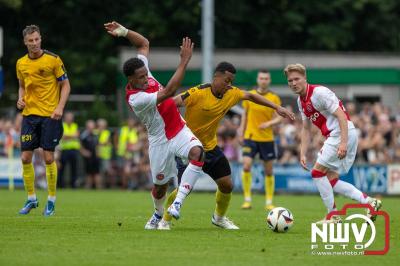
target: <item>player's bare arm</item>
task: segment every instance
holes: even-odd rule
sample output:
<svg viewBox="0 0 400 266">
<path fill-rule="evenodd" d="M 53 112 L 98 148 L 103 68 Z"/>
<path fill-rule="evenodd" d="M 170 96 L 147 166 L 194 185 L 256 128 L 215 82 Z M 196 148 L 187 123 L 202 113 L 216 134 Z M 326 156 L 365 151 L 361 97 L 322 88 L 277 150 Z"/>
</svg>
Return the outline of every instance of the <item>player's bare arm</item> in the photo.
<svg viewBox="0 0 400 266">
<path fill-rule="evenodd" d="M 245 107 L 241 116 L 241 122 L 239 127 L 238 130 L 239 141 L 242 146 L 244 142 L 244 134 L 247 124 L 247 115 L 248 111 Z"/>
<path fill-rule="evenodd" d="M 54 119 L 58 120 L 62 118 L 63 112 L 70 93 L 71 87 L 70 89 L 70 84 L 68 79 L 66 79 L 64 80 L 59 82 L 60 88 L 60 99 L 58 105 L 54 111 L 51 116 L 52 119 Z"/>
<path fill-rule="evenodd" d="M 25 85 L 23 80 L 19 80 L 19 86 L 18 95 L 17 108 L 20 110 L 24 109 L 25 107 L 24 97 L 25 93 Z"/>
<path fill-rule="evenodd" d="M 185 105 L 185 104 L 182 98 L 182 95 L 178 95 L 173 98 L 175 103 L 177 107 L 184 107 Z"/>
<path fill-rule="evenodd" d="M 336 111 L 332 114 L 339 120 L 340 134 L 341 140 L 338 149 L 337 154 L 339 159 L 343 159 L 346 156 L 347 152 L 348 132 L 347 118 L 343 110 L 339 107 L 338 107 Z"/>
<path fill-rule="evenodd" d="M 149 41 L 145 37 L 138 33 L 132 30 L 130 30 L 126 28 L 117 22 L 114 21 L 103 24 L 105 28 L 109 34 L 115 37 L 124 37 L 128 39 L 136 48 L 138 52 L 138 54 L 141 54 L 147 57 L 149 53 L 149 46 L 150 48 Z"/>
<path fill-rule="evenodd" d="M 281 116 L 286 118 L 290 118 L 291 120 L 295 120 L 295 116 L 294 113 L 291 112 L 285 108 L 275 104 L 275 103 L 272 102 L 259 95 L 247 92 L 244 92 L 244 100 L 249 100 L 257 104 L 272 108 Z"/>
<path fill-rule="evenodd" d="M 185 37 L 182 41 L 181 49 L 180 54 L 181 59 L 177 69 L 172 77 L 169 81 L 164 90 L 160 90 L 157 94 L 157 103 L 160 103 L 168 98 L 173 96 L 183 80 L 186 68 L 191 58 L 193 51 L 194 43 L 192 43 L 191 38 Z"/>
<path fill-rule="evenodd" d="M 309 138 L 310 122 L 307 120 L 303 120 L 303 125 L 301 133 L 300 153 L 300 163 L 303 168 L 307 171 L 310 171 L 307 166 L 307 160 L 306 155 L 308 148 Z"/>
</svg>

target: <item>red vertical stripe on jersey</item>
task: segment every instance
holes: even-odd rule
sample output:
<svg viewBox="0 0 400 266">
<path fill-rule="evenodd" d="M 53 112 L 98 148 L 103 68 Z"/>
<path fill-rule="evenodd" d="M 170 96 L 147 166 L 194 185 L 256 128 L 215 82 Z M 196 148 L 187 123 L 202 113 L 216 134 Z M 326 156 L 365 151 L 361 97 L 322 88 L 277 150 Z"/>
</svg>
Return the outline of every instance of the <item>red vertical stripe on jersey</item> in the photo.
<svg viewBox="0 0 400 266">
<path fill-rule="evenodd" d="M 157 105 L 158 112 L 159 112 L 161 116 L 164 121 L 165 127 L 165 131 L 167 139 L 171 139 L 174 137 L 181 131 L 185 124 L 181 117 L 177 107 L 173 99 L 172 98 L 168 98 L 168 99 Z"/>
<path fill-rule="evenodd" d="M 330 132 L 327 127 L 327 121 L 326 117 L 321 114 L 320 112 L 315 109 L 311 101 L 311 97 L 315 88 L 319 86 L 320 85 L 312 85 L 308 84 L 307 87 L 307 94 L 306 98 L 304 98 L 300 97 L 301 107 L 302 105 L 303 112 L 308 119 L 316 126 L 320 129 L 321 133 L 326 137 L 329 136 Z"/>
<path fill-rule="evenodd" d="M 173 99 L 170 98 L 157 105 L 157 109 L 164 122 L 165 128 L 165 134 L 168 140 L 174 137 L 181 131 L 185 124 Z M 153 93 L 163 89 L 161 85 L 153 78 L 149 77 L 148 80 L 148 87 L 145 91 L 138 89 L 132 88 L 129 83 L 126 87 L 126 101 L 128 102 L 130 96 L 139 92 L 142 91 L 146 93 Z"/>
</svg>

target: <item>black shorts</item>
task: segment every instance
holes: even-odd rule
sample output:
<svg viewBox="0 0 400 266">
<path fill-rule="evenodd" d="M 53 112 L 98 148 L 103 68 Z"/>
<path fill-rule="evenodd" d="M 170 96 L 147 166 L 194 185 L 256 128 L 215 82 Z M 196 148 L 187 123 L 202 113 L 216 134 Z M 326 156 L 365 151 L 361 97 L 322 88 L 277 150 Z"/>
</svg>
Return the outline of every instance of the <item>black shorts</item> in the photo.
<svg viewBox="0 0 400 266">
<path fill-rule="evenodd" d="M 205 152 L 205 160 L 203 165 L 202 170 L 207 174 L 214 180 L 227 176 L 231 175 L 231 171 L 229 163 L 226 157 L 220 148 L 217 146 L 212 150 Z M 182 161 L 180 158 L 176 157 L 177 166 L 178 170 L 178 182 L 180 183 L 181 178 L 183 173 L 187 166 Z"/>
<path fill-rule="evenodd" d="M 244 145 L 242 150 L 243 152 L 243 156 L 247 156 L 253 158 L 259 153 L 260 155 L 260 159 L 265 161 L 270 160 L 276 159 L 277 155 L 275 143 L 274 141 L 268 142 L 260 142 L 254 141 L 247 139 L 244 140 Z"/>
<path fill-rule="evenodd" d="M 21 134 L 20 140 L 21 142 L 21 151 L 32 151 L 40 147 L 47 151 L 54 151 L 60 140 L 62 138 L 63 132 L 62 120 L 56 120 L 49 117 L 43 117 L 35 115 L 31 115 L 27 116 L 23 116 Z"/>
</svg>

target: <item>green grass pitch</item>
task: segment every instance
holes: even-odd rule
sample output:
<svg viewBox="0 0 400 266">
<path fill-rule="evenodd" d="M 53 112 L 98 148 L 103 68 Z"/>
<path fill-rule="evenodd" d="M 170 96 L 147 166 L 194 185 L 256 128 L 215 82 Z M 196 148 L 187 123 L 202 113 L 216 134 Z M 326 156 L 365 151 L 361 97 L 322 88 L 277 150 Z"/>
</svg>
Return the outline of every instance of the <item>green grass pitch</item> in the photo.
<svg viewBox="0 0 400 266">
<path fill-rule="evenodd" d="M 391 222 L 390 242 L 391 246 L 388 254 L 384 256 L 321 256 L 311 255 L 310 249 L 311 229 L 310 223 L 320 219 L 324 214 L 323 204 L 319 196 L 279 195 L 275 197 L 275 204 L 292 210 L 295 220 L 293 228 L 286 234 L 275 233 L 268 229 L 265 221 L 266 213 L 263 209 L 263 195 L 254 195 L 253 210 L 245 211 L 239 209 L 243 196 L 234 193 L 228 215 L 241 229 L 237 231 L 226 231 L 211 225 L 211 217 L 215 203 L 214 194 L 193 192 L 186 201 L 181 213 L 183 217 L 178 221 L 174 221 L 173 231 L 144 231 L 144 225 L 152 212 L 152 204 L 149 192 L 62 190 L 57 193 L 56 216 L 46 218 L 41 215 L 47 194 L 43 191 L 38 192 L 40 206 L 27 216 L 16 215 L 26 197 L 25 192 L 21 190 L 13 192 L 1 189 L 0 196 L 0 265 L 191 265 L 326 265 L 363 265 L 397 265 L 399 260 L 400 204 L 399 198 L 383 198 L 384 210 L 389 213 Z M 352 201 L 337 196 L 338 207 Z M 382 226 L 383 220 L 378 218 L 377 227 Z"/>
</svg>

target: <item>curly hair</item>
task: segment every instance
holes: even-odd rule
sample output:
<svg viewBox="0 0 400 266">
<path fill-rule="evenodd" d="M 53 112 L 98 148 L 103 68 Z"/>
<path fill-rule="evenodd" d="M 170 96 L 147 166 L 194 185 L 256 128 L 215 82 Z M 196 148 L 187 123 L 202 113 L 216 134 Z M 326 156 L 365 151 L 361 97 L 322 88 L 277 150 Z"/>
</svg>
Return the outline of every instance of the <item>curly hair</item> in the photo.
<svg viewBox="0 0 400 266">
<path fill-rule="evenodd" d="M 134 74 L 136 70 L 144 66 L 145 65 L 143 61 L 136 57 L 135 58 L 131 58 L 126 61 L 123 66 L 123 72 L 126 77 L 130 76 Z"/>
</svg>

